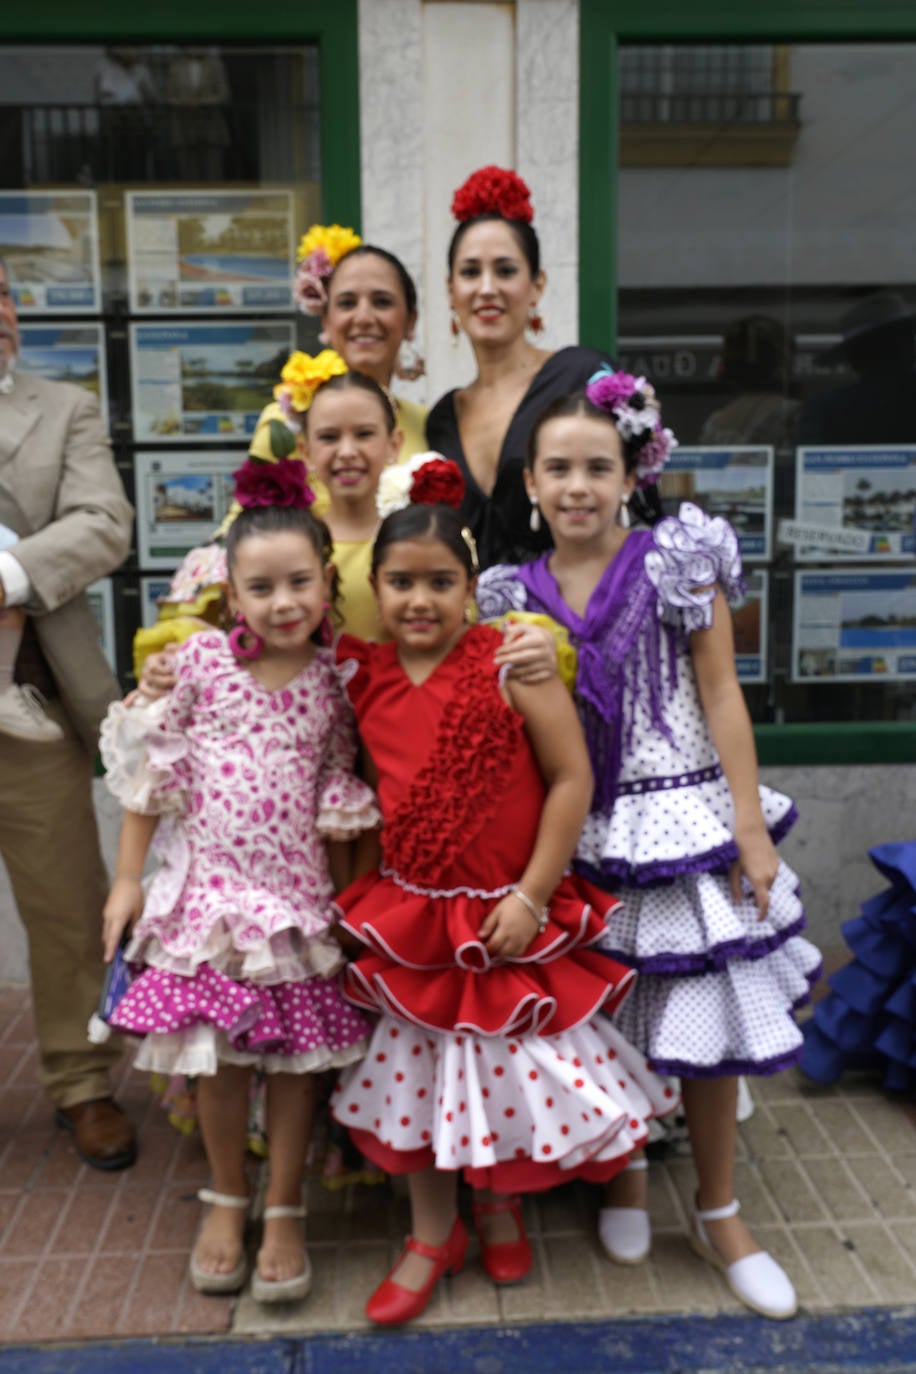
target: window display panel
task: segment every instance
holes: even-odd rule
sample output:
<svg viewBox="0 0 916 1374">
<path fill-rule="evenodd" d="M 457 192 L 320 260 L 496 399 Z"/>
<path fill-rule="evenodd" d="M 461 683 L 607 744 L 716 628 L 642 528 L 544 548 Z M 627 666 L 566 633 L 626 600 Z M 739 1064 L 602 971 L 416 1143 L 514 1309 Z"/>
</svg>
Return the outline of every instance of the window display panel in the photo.
<svg viewBox="0 0 916 1374">
<path fill-rule="evenodd" d="M 743 673 L 755 721 L 902 720 L 916 716 L 916 658 L 909 646 L 910 625 L 916 622 L 916 362 L 916 273 L 911 244 L 916 188 L 900 174 L 911 149 L 916 44 L 715 44 L 621 46 L 618 217 L 619 365 L 653 381 L 680 444 L 661 487 L 668 510 L 686 496 L 734 521 L 750 571 L 766 573 L 766 674 L 757 686 Z M 735 466 L 736 456 L 756 449 L 772 455 L 764 488 Z M 859 626 L 857 597 L 868 601 Z"/>
<path fill-rule="evenodd" d="M 137 595 L 138 582 L 150 594 L 193 544 L 207 539 L 228 509 L 231 472 L 241 464 L 261 409 L 269 402 L 284 361 L 296 346 L 316 352 L 319 323 L 295 310 L 292 292 L 297 242 L 311 223 L 321 220 L 319 46 L 0 46 L 0 258 L 5 262 L 21 324 L 21 369 L 48 378 L 76 383 L 98 395 L 125 485 L 138 513 L 136 550 L 96 597 L 107 650 L 128 673 L 132 633 L 151 607 Z"/>
</svg>

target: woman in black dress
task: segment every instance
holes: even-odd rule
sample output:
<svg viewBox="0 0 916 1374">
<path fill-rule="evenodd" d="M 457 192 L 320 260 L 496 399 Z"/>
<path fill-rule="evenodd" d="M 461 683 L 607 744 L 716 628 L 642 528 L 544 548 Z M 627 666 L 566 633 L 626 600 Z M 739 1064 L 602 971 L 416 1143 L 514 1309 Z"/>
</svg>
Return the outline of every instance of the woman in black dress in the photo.
<svg viewBox="0 0 916 1374">
<path fill-rule="evenodd" d="M 537 335 L 543 327 L 537 308 L 545 283 L 527 185 L 513 172 L 489 166 L 474 173 L 456 193 L 451 207 L 458 223 L 450 245 L 448 285 L 454 333 L 463 328 L 474 350 L 478 376 L 466 387 L 445 393 L 427 417 L 427 440 L 430 448 L 456 461 L 465 475 L 467 490 L 462 512 L 476 539 L 482 569 L 499 562 L 528 562 L 551 544 L 526 496 L 522 474 L 528 435 L 535 418 L 554 399 L 582 386 L 609 357 L 598 350 L 573 346 L 550 353 L 528 340 L 527 332 Z"/>
</svg>

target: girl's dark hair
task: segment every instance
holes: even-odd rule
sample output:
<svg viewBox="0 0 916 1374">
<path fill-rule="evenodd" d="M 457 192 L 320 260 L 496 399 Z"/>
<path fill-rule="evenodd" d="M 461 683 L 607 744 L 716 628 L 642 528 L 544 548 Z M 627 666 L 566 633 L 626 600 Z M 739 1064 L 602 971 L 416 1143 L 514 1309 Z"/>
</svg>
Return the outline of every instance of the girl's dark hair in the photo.
<svg viewBox="0 0 916 1374">
<path fill-rule="evenodd" d="M 235 566 L 238 547 L 246 538 L 290 531 L 301 533 L 309 540 L 324 568 L 332 561 L 333 545 L 329 529 L 324 522 L 311 514 L 307 509 L 281 506 L 260 506 L 242 509 L 229 528 L 225 542 L 227 567 L 230 579 Z M 335 619 L 339 619 L 337 610 L 338 580 L 335 574 L 331 592 L 331 606 Z M 319 627 L 311 638 L 317 643 L 321 643 Z"/>
<path fill-rule="evenodd" d="M 459 223 L 453 232 L 448 251 L 448 266 L 450 274 L 453 270 L 459 246 L 465 232 L 472 226 L 489 221 L 503 222 L 513 234 L 523 255 L 527 261 L 532 278 L 536 277 L 540 270 L 540 249 L 538 237 L 532 225 L 524 220 L 508 219 L 492 210 L 473 217 Z"/>
<path fill-rule="evenodd" d="M 387 432 L 391 434 L 396 427 L 398 418 L 391 395 L 373 378 L 362 372 L 351 370 L 345 373 L 331 377 L 317 388 L 312 402 L 326 391 L 344 391 L 348 389 L 360 389 L 376 398 L 384 413 Z M 305 415 L 305 426 L 308 430 L 308 418 L 311 412 L 311 406 Z"/>
<path fill-rule="evenodd" d="M 433 539 L 442 542 L 462 565 L 470 581 L 478 572 L 472 548 L 461 532 L 466 528 L 465 521 L 458 510 L 450 506 L 414 504 L 392 513 L 383 520 L 375 539 L 372 552 L 371 571 L 374 576 L 384 561 L 387 550 L 394 543 L 423 539 Z"/>
<path fill-rule="evenodd" d="M 540 432 L 545 425 L 554 419 L 577 416 L 603 421 L 617 432 L 621 440 L 626 474 L 630 475 L 636 470 L 639 460 L 639 453 L 649 436 L 645 433 L 625 438 L 618 430 L 612 415 L 592 402 L 586 394 L 584 388 L 554 400 L 538 415 L 529 432 L 525 463 L 529 471 L 533 471 Z M 661 517 L 663 513 L 656 483 L 635 489 L 630 499 L 630 512 L 645 524 L 654 525 Z"/>
<path fill-rule="evenodd" d="M 393 268 L 399 280 L 409 315 L 416 315 L 418 306 L 417 289 L 412 277 L 399 258 L 387 250 L 374 245 L 364 243 L 347 252 L 337 263 L 324 284 L 329 298 L 332 283 L 337 272 L 343 263 L 360 256 L 374 255 L 382 259 Z"/>
</svg>

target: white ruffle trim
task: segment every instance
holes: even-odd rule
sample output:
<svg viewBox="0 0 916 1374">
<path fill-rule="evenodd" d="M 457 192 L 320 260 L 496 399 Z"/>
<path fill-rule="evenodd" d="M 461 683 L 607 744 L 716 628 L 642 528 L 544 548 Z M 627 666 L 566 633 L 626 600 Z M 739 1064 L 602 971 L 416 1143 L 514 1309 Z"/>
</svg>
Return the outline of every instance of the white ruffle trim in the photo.
<svg viewBox="0 0 916 1374">
<path fill-rule="evenodd" d="M 126 809 L 143 814 L 181 814 L 186 806 L 183 789 L 173 787 L 163 794 L 162 789 L 173 780 L 171 765 L 183 758 L 187 751 L 186 741 L 178 734 L 160 737 L 157 757 L 164 766 L 152 767 L 148 755 L 149 737 L 158 729 L 169 704 L 167 696 L 153 701 L 142 699 L 129 708 L 121 701 L 112 702 L 100 728 L 100 752 L 106 771 L 105 780 L 107 788 Z"/>
<path fill-rule="evenodd" d="M 662 886 L 620 889 L 621 905 L 608 917 L 608 938 L 603 942 L 617 957 L 639 969 L 644 961 L 662 956 L 697 956 L 722 949 L 724 958 L 728 947 L 735 947 L 735 958 L 747 957 L 739 947 L 748 943 L 762 949 L 768 943 L 775 946 L 781 934 L 803 922 L 803 907 L 798 894 L 798 876 L 781 861 L 771 891 L 766 917 L 762 920 L 750 894 L 737 905 L 733 903 L 727 875 L 705 873 L 686 875 Z"/>
<path fill-rule="evenodd" d="M 126 950 L 125 958 L 130 962 L 166 970 L 180 976 L 191 977 L 203 963 L 234 979 L 246 979 L 266 987 L 316 977 L 328 979 L 342 967 L 344 960 L 340 945 L 325 931 L 303 939 L 297 929 L 283 930 L 249 950 L 238 950 L 234 945 L 231 931 L 221 924 L 211 928 L 204 943 L 189 954 L 176 955 L 165 948 L 156 932 L 146 932 L 139 926 Z"/>
<path fill-rule="evenodd" d="M 702 1074 L 754 1072 L 754 1066 L 770 1067 L 796 1052 L 803 1041 L 792 1010 L 806 999 L 821 962 L 819 951 L 804 938 L 795 937 L 760 961 L 732 960 L 722 972 L 682 978 L 643 974 L 638 978 L 633 992 L 618 1014 L 617 1021 L 622 1033 L 662 1068 L 682 1066 Z"/>
<path fill-rule="evenodd" d="M 257 1066 L 268 1073 L 287 1073 L 296 1074 L 319 1073 L 329 1069 L 344 1068 L 360 1060 L 365 1052 L 366 1045 L 363 1041 L 336 1051 L 321 1046 L 307 1053 L 288 1055 L 248 1053 L 234 1049 L 223 1031 L 209 1025 L 197 1025 L 184 1032 L 150 1034 L 143 1039 L 134 1062 L 134 1068 L 164 1075 L 213 1076 L 222 1064 Z"/>
<path fill-rule="evenodd" d="M 335 841 L 347 841 L 353 839 L 360 833 L 378 828 L 381 823 L 381 815 L 376 805 L 362 805 L 358 810 L 346 811 L 339 808 L 327 807 L 320 810 L 317 817 L 316 826 L 318 832 L 323 838 Z"/>
<path fill-rule="evenodd" d="M 673 1111 L 678 1101 L 675 1089 L 652 1073 L 643 1057 L 625 1040 L 610 1019 L 602 1016 L 557 1036 L 506 1038 L 434 1033 L 383 1014 L 362 1063 L 343 1076 L 333 1099 L 334 1114 L 343 1124 L 370 1132 L 391 1149 L 406 1152 L 432 1148 L 438 1169 L 484 1168 L 526 1157 L 572 1170 L 586 1161 L 609 1161 L 628 1153 L 645 1141 L 650 1118 Z"/>
<path fill-rule="evenodd" d="M 577 850 L 577 860 L 599 870 L 603 861 L 617 861 L 637 870 L 648 865 L 686 860 L 716 851 L 734 840 L 734 802 L 724 776 L 714 780 L 676 788 L 618 796 L 611 813 L 592 812 L 586 820 Z M 791 798 L 760 785 L 759 796 L 765 824 L 771 830 L 781 825 L 793 806 Z"/>
</svg>

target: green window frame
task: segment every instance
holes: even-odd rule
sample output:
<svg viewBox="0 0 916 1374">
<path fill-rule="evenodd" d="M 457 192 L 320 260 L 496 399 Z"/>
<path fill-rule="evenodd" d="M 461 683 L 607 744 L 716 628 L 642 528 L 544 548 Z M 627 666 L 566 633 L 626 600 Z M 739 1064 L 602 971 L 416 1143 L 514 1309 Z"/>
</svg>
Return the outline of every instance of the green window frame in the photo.
<svg viewBox="0 0 916 1374">
<path fill-rule="evenodd" d="M 257 7 L 248 0 L 158 0 L 152 5 L 133 8 L 118 0 L 44 0 L 32 10 L 22 5 L 4 16 L 2 39 L 3 44 L 119 43 L 246 42 L 318 43 L 319 49 L 321 116 L 322 193 L 324 217 L 360 229 L 361 219 L 357 0 L 336 0 L 333 5 L 315 0 L 275 0 L 268 6 Z"/>
<path fill-rule="evenodd" d="M 659 0 L 648 6 L 641 0 L 580 0 L 579 314 L 581 343 L 613 350 L 616 346 L 616 236 L 618 120 L 615 76 L 620 42 L 903 42 L 916 40 L 916 8 L 911 0 L 772 0 L 765 6 L 734 5 L 733 0 Z M 916 725 L 915 721 L 756 726 L 755 730 L 761 762 L 772 765 L 901 763 L 916 761 Z"/>
</svg>

